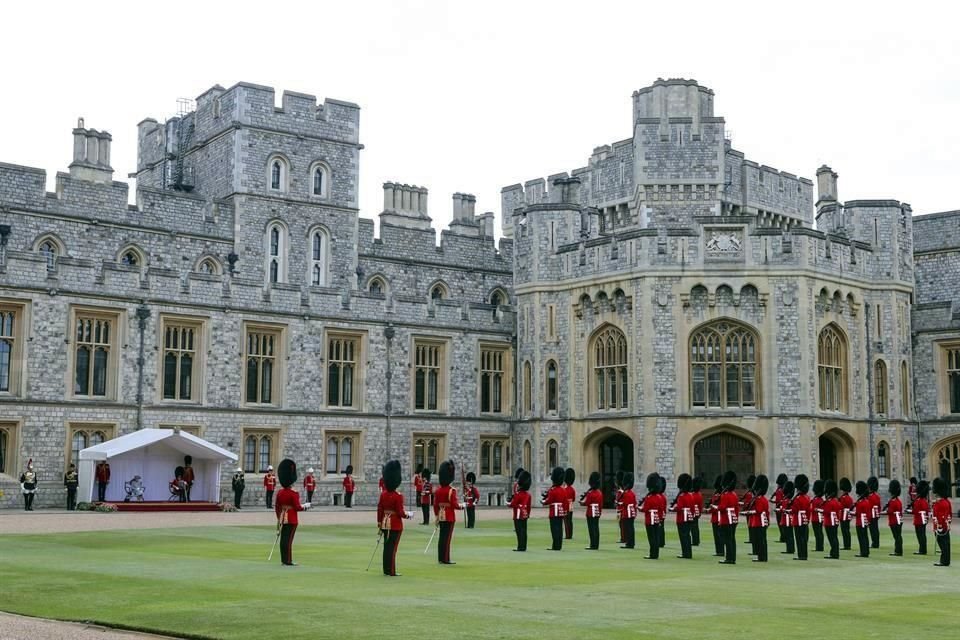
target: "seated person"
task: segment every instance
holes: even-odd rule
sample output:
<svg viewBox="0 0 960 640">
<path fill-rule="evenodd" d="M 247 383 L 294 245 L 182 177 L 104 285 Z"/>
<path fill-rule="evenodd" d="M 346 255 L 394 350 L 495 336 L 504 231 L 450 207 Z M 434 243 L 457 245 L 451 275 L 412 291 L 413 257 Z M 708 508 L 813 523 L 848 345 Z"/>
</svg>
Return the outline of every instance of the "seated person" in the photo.
<svg viewBox="0 0 960 640">
<path fill-rule="evenodd" d="M 186 502 L 186 492 L 187 482 L 183 479 L 184 471 L 184 467 L 178 466 L 175 470 L 175 478 L 169 482 L 169 489 L 172 497 L 177 497 L 180 502 Z"/>
<path fill-rule="evenodd" d="M 124 502 L 130 502 L 131 498 L 141 502 L 144 500 L 144 493 L 145 489 L 143 486 L 141 476 L 136 475 L 124 485 L 126 496 Z"/>
</svg>

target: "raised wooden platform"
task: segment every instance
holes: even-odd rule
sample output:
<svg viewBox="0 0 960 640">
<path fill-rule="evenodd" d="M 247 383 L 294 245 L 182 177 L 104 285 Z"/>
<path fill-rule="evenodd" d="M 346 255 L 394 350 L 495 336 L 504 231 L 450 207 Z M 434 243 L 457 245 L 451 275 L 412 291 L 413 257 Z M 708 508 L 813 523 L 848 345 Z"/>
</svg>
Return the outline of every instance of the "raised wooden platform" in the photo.
<svg viewBox="0 0 960 640">
<path fill-rule="evenodd" d="M 196 512 L 219 511 L 220 507 L 217 503 L 209 502 L 184 502 L 162 501 L 125 502 L 124 501 L 104 503 L 115 505 L 118 511 L 133 512 Z"/>
</svg>

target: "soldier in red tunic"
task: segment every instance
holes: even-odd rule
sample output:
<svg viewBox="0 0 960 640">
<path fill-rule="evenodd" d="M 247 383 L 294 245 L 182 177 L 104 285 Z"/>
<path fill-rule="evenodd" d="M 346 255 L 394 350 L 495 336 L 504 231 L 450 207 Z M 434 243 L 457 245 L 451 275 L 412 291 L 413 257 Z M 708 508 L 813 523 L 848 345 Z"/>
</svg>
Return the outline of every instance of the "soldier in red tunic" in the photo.
<svg viewBox="0 0 960 640">
<path fill-rule="evenodd" d="M 661 522 L 660 497 L 661 477 L 655 472 L 648 475 L 646 482 L 647 494 L 644 498 L 639 509 L 644 515 L 645 530 L 648 540 L 649 552 L 645 559 L 659 559 L 661 529 L 660 528 Z"/>
<path fill-rule="evenodd" d="M 478 489 L 475 485 L 476 480 L 476 476 L 474 472 L 470 472 L 466 474 L 466 484 L 464 497 L 466 505 L 466 528 L 475 528 L 475 519 L 476 507 L 479 503 L 480 499 L 480 494 Z"/>
<path fill-rule="evenodd" d="M 949 566 L 951 561 L 950 532 L 952 517 L 952 507 L 949 498 L 949 484 L 942 477 L 938 477 L 933 480 L 933 492 L 939 499 L 933 504 L 933 526 L 936 540 L 941 552 L 940 560 L 933 566 Z"/>
<path fill-rule="evenodd" d="M 755 562 L 768 562 L 767 535 L 767 529 L 769 525 L 769 502 L 765 495 L 769 487 L 769 481 L 767 477 L 761 474 L 755 478 L 752 489 L 753 497 L 742 514 L 748 516 L 748 529 L 752 543 L 752 549 L 756 557 Z"/>
<path fill-rule="evenodd" d="M 634 486 L 634 476 L 632 472 L 624 472 L 621 482 L 622 493 L 620 499 L 622 508 L 621 523 L 623 542 L 622 548 L 632 549 L 635 548 L 635 520 L 637 516 L 637 497 L 633 490 Z"/>
<path fill-rule="evenodd" d="M 514 492 L 510 504 L 518 546 L 513 551 L 523 552 L 527 551 L 527 522 L 529 518 L 531 507 L 531 497 L 529 493 L 532 478 L 529 473 L 520 468 L 517 475 Z"/>
<path fill-rule="evenodd" d="M 869 497 L 870 493 L 867 483 L 859 480 L 856 484 L 856 493 L 858 497 L 854 507 L 855 523 L 859 547 L 859 553 L 855 557 L 869 557 L 870 549 L 869 531 L 872 511 L 872 505 Z"/>
<path fill-rule="evenodd" d="M 511 496 L 516 493 L 520 490 L 519 485 L 519 480 L 520 476 L 524 471 L 523 467 L 519 467 L 515 472 L 514 476 L 514 480 L 512 488 L 512 492 Z"/>
<path fill-rule="evenodd" d="M 709 501 L 709 506 L 711 517 L 711 524 L 715 546 L 715 557 L 724 557 L 724 543 L 719 526 L 719 502 L 721 497 L 723 484 L 723 475 L 718 475 L 715 480 L 714 487 L 714 492 Z"/>
<path fill-rule="evenodd" d="M 541 503 L 547 506 L 549 511 L 549 521 L 552 540 L 552 547 L 548 550 L 558 551 L 562 550 L 563 529 L 566 512 L 567 491 L 562 485 L 565 475 L 565 470 L 561 467 L 555 467 L 551 473 L 551 487 L 541 499 Z"/>
<path fill-rule="evenodd" d="M 658 474 L 659 480 L 657 505 L 659 514 L 658 537 L 658 543 L 660 548 L 665 548 L 665 524 L 668 506 L 667 502 L 666 493 L 667 484 L 666 479 Z"/>
<path fill-rule="evenodd" d="M 740 500 L 740 504 L 741 514 L 753 500 L 753 494 L 752 490 L 756 477 L 755 475 L 749 475 L 746 480 L 746 490 Z M 750 555 L 754 555 L 752 547 L 752 538 L 747 541 L 751 548 Z M 748 538 L 750 532 L 748 528 Z"/>
<path fill-rule="evenodd" d="M 739 500 L 735 490 L 737 485 L 737 477 L 735 472 L 728 471 L 724 474 L 722 483 L 723 489 L 718 506 L 719 512 L 719 526 L 724 543 L 725 559 L 720 564 L 736 564 L 736 551 L 737 553 L 735 534 L 737 525 L 739 521 Z"/>
<path fill-rule="evenodd" d="M 185 484 L 184 490 L 185 496 L 185 501 L 189 502 L 191 498 L 191 492 L 192 486 L 195 480 L 195 474 L 192 465 L 192 458 L 189 454 L 184 457 L 184 465 L 183 480 Z"/>
<path fill-rule="evenodd" d="M 783 543 L 787 542 L 784 524 L 785 516 L 782 507 L 782 503 L 784 499 L 783 488 L 788 480 L 786 473 L 781 473 L 777 476 L 776 483 L 776 488 L 772 497 L 773 504 L 779 532 L 778 542 Z"/>
<path fill-rule="evenodd" d="M 418 506 L 420 505 L 420 496 L 423 484 L 423 479 L 422 475 L 423 467 L 422 465 L 418 465 L 412 481 L 413 489 L 413 505 Z"/>
<path fill-rule="evenodd" d="M 316 489 L 316 480 L 314 476 L 314 468 L 309 467 L 303 480 L 303 484 L 306 495 L 306 501 L 312 503 L 314 493 Z"/>
<path fill-rule="evenodd" d="M 693 479 L 691 487 L 692 503 L 694 511 L 694 519 L 691 525 L 691 544 L 694 548 L 700 545 L 700 528 L 699 524 L 704 504 L 702 493 L 702 488 L 703 482 L 702 477 L 699 476 Z"/>
<path fill-rule="evenodd" d="M 823 552 L 824 535 L 823 530 L 823 511 L 825 484 L 823 480 L 816 480 L 813 484 L 813 492 L 814 496 L 811 500 L 810 513 L 811 526 L 815 540 L 815 552 Z"/>
<path fill-rule="evenodd" d="M 593 471 L 588 480 L 589 490 L 582 495 L 579 500 L 579 504 L 585 507 L 585 512 L 589 541 L 590 546 L 585 548 L 587 550 L 598 550 L 599 546 L 599 524 L 602 511 L 603 495 L 600 489 L 601 483 L 601 477 L 599 472 Z"/>
<path fill-rule="evenodd" d="M 344 504 L 345 508 L 352 508 L 353 495 L 355 491 L 355 482 L 352 476 L 354 470 L 352 465 L 348 465 L 345 470 L 345 475 L 342 482 L 344 493 Z"/>
<path fill-rule="evenodd" d="M 433 498 L 433 492 L 432 485 L 430 481 L 431 473 L 429 469 L 424 468 L 421 473 L 423 480 L 420 491 L 420 504 L 422 511 L 423 519 L 420 525 L 429 525 L 430 516 L 429 513 Z"/>
<path fill-rule="evenodd" d="M 903 506 L 900 497 L 902 489 L 899 481 L 894 479 L 889 482 L 888 491 L 891 496 L 884 510 L 888 517 L 888 525 L 891 531 L 894 542 L 894 552 L 889 554 L 891 556 L 903 556 L 902 536 Z"/>
<path fill-rule="evenodd" d="M 402 472 L 400 463 L 396 460 L 391 460 L 384 465 L 382 473 L 386 490 L 380 494 L 377 511 L 378 526 L 384 541 L 382 561 L 384 575 L 393 576 L 400 576 L 396 571 L 396 555 L 399 543 L 403 530 L 403 519 L 411 519 L 414 513 L 405 511 L 403 497 L 397 490 L 402 482 Z"/>
<path fill-rule="evenodd" d="M 927 540 L 926 529 L 929 521 L 930 511 L 928 499 L 930 487 L 928 482 L 924 480 L 917 484 L 917 494 L 912 506 L 913 518 L 913 522 L 918 543 L 918 549 L 913 555 L 927 555 Z"/>
<path fill-rule="evenodd" d="M 565 539 L 569 540 L 573 539 L 573 507 L 577 497 L 574 485 L 576 474 L 574 468 L 567 468 L 565 471 L 563 488 L 566 492 L 567 501 L 565 506 L 566 512 L 564 523 Z"/>
<path fill-rule="evenodd" d="M 839 559 L 839 552 L 838 529 L 842 519 L 843 508 L 840 501 L 837 496 L 838 490 L 837 483 L 831 479 L 824 482 L 824 491 L 825 499 L 822 508 L 822 518 L 827 540 L 830 546 L 829 556 L 825 559 Z"/>
<path fill-rule="evenodd" d="M 623 515 L 623 505 L 622 501 L 623 489 L 623 482 L 624 472 L 620 470 L 615 473 L 614 487 L 615 491 L 614 498 L 614 503 L 619 535 L 618 544 L 623 544 L 624 540 Z"/>
<path fill-rule="evenodd" d="M 450 560 L 451 543 L 456 521 L 456 511 L 463 508 L 458 500 L 456 489 L 451 486 L 455 473 L 455 467 L 452 460 L 447 460 L 440 464 L 438 472 L 440 486 L 436 491 L 434 497 L 434 512 L 440 532 L 438 547 L 438 559 L 441 564 L 457 564 Z"/>
<path fill-rule="evenodd" d="M 263 484 L 265 491 L 265 495 L 266 507 L 269 509 L 273 507 L 273 497 L 277 482 L 277 477 L 273 469 L 272 465 L 268 465 L 266 474 L 263 479 Z"/>
<path fill-rule="evenodd" d="M 848 478 L 844 477 L 838 482 L 838 487 L 841 493 L 838 498 L 842 508 L 840 526 L 840 532 L 842 540 L 842 550 L 851 550 L 851 538 L 850 523 L 854 516 L 854 500 L 851 494 L 853 488 L 851 482 Z"/>
<path fill-rule="evenodd" d="M 298 512 L 310 508 L 310 502 L 301 504 L 298 492 L 291 488 L 297 479 L 297 470 L 295 462 L 289 459 L 284 459 L 278 466 L 278 476 L 282 488 L 277 494 L 275 510 L 280 531 L 280 548 L 282 564 L 288 566 L 296 566 L 292 557 L 292 547 L 295 534 L 298 524 Z"/>
<path fill-rule="evenodd" d="M 867 481 L 869 492 L 868 497 L 871 504 L 871 518 L 869 530 L 871 542 L 871 548 L 879 548 L 880 544 L 880 533 L 879 522 L 881 510 L 882 500 L 878 493 L 879 483 L 877 477 L 871 476 Z"/>
<path fill-rule="evenodd" d="M 694 495 L 690 492 L 692 479 L 689 474 L 683 473 L 678 477 L 677 486 L 679 492 L 675 503 L 676 521 L 682 554 L 677 558 L 692 559 L 692 552 L 691 529 L 694 519 Z"/>
<path fill-rule="evenodd" d="M 795 484 L 789 480 L 784 483 L 782 490 L 782 496 L 780 501 L 781 517 L 784 529 L 784 540 L 786 544 L 786 549 L 780 553 L 792 555 L 796 552 L 795 545 L 795 534 L 794 529 L 795 521 L 792 506 L 792 501 L 795 495 Z"/>
<path fill-rule="evenodd" d="M 808 545 L 811 502 L 808 493 L 810 486 L 808 477 L 804 474 L 797 474 L 794 483 L 796 490 L 796 494 L 791 504 L 791 508 L 794 524 L 794 537 L 796 545 L 797 560 L 806 561 L 808 557 Z"/>
<path fill-rule="evenodd" d="M 95 470 L 95 474 L 98 490 L 98 501 L 103 502 L 105 501 L 105 495 L 107 487 L 110 481 L 110 475 L 111 475 L 109 463 L 104 460 L 98 463 Z"/>
<path fill-rule="evenodd" d="M 911 512 L 913 504 L 917 497 L 917 477 L 910 477 L 910 483 L 908 489 L 908 494 L 909 502 L 907 506 L 907 512 Z"/>
</svg>

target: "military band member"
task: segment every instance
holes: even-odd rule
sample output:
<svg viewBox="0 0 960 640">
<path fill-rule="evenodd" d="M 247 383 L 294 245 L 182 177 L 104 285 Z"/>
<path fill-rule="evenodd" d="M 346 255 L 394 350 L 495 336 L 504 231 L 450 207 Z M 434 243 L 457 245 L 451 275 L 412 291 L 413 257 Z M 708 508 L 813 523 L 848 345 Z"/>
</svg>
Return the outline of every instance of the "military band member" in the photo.
<svg viewBox="0 0 960 640">
<path fill-rule="evenodd" d="M 811 526 L 815 540 L 815 552 L 823 552 L 824 535 L 823 528 L 823 506 L 825 502 L 824 494 L 825 484 L 823 480 L 816 480 L 813 484 L 813 490 L 814 496 L 811 500 L 810 509 L 810 514 Z"/>
<path fill-rule="evenodd" d="M 238 466 L 232 478 L 232 489 L 234 493 L 234 505 L 237 509 L 241 509 L 242 497 L 245 487 L 245 474 L 242 468 Z"/>
<path fill-rule="evenodd" d="M 316 480 L 314 474 L 314 470 L 312 467 L 308 467 L 303 480 L 303 486 L 306 493 L 306 501 L 312 503 L 314 493 L 316 489 Z"/>
<path fill-rule="evenodd" d="M 342 482 L 344 493 L 344 504 L 345 508 L 352 508 L 353 496 L 355 489 L 355 482 L 352 476 L 353 474 L 353 469 L 352 465 L 347 465 L 344 478 Z"/>
<path fill-rule="evenodd" d="M 635 520 L 637 516 L 637 497 L 633 490 L 634 486 L 634 476 L 632 472 L 624 472 L 621 481 L 622 494 L 620 500 L 622 508 L 621 521 L 623 544 L 621 548 L 631 549 L 635 548 Z"/>
<path fill-rule="evenodd" d="M 719 563 L 724 564 L 735 564 L 737 547 L 735 536 L 736 528 L 739 521 L 739 500 L 735 491 L 737 484 L 736 472 L 728 471 L 723 475 L 723 491 L 718 505 L 719 511 L 719 526 L 724 542 L 725 559 Z"/>
<path fill-rule="evenodd" d="M 549 523 L 552 541 L 552 547 L 548 550 L 557 551 L 562 550 L 564 520 L 566 516 L 566 509 L 567 493 L 563 483 L 566 471 L 561 467 L 555 467 L 551 473 L 551 487 L 541 499 L 541 503 L 548 508 Z"/>
<path fill-rule="evenodd" d="M 702 492 L 703 479 L 699 476 L 693 479 L 691 488 L 692 500 L 694 511 L 694 519 L 691 525 L 691 544 L 694 548 L 700 545 L 700 520 L 704 504 Z"/>
<path fill-rule="evenodd" d="M 694 519 L 694 494 L 690 493 L 692 479 L 689 474 L 681 473 L 677 480 L 678 495 L 675 503 L 676 521 L 682 554 L 677 558 L 692 559 L 692 550 L 691 529 Z"/>
<path fill-rule="evenodd" d="M 918 549 L 913 555 L 927 555 L 927 537 L 926 530 L 930 515 L 930 508 L 928 499 L 930 489 L 929 484 L 925 479 L 917 484 L 917 495 L 913 503 L 913 522 L 918 543 Z"/>
<path fill-rule="evenodd" d="M 714 492 L 709 501 L 709 506 L 711 517 L 711 524 L 715 546 L 715 557 L 724 557 L 724 543 L 719 526 L 719 502 L 721 498 L 723 483 L 723 475 L 718 475 L 715 480 L 714 485 Z"/>
<path fill-rule="evenodd" d="M 623 509 L 622 496 L 624 491 L 623 486 L 624 471 L 620 470 L 615 473 L 614 487 L 615 491 L 614 496 L 614 502 L 619 535 L 618 544 L 624 544 L 623 515 Z"/>
<path fill-rule="evenodd" d="M 869 532 L 872 513 L 873 510 L 870 498 L 870 491 L 867 484 L 862 481 L 858 481 L 855 486 L 857 498 L 854 508 L 855 523 L 859 548 L 859 552 L 856 557 L 869 558 L 870 548 Z"/>
<path fill-rule="evenodd" d="M 24 499 L 24 505 L 25 511 L 32 511 L 35 494 L 37 486 L 37 474 L 34 468 L 32 458 L 28 460 L 26 468 L 22 473 L 19 478 L 21 489 Z"/>
<path fill-rule="evenodd" d="M 195 474 L 192 465 L 192 457 L 189 455 L 184 455 L 184 473 L 183 471 L 184 490 L 185 501 L 189 503 L 190 499 L 192 486 L 195 480 Z"/>
<path fill-rule="evenodd" d="M 475 518 L 476 508 L 480 500 L 480 494 L 478 489 L 475 485 L 476 480 L 476 476 L 474 472 L 470 472 L 466 474 L 466 485 L 464 498 L 466 506 L 465 512 L 466 514 L 466 528 L 475 528 Z"/>
<path fill-rule="evenodd" d="M 783 543 L 787 542 L 784 524 L 784 515 L 782 505 L 784 498 L 783 488 L 788 480 L 786 473 L 781 473 L 777 476 L 776 483 L 776 488 L 772 497 L 773 504 L 779 532 L 778 542 Z"/>
<path fill-rule="evenodd" d="M 899 481 L 894 479 L 889 482 L 888 491 L 891 497 L 884 510 L 888 517 L 888 523 L 894 542 L 894 551 L 888 555 L 892 556 L 903 556 L 902 536 L 903 506 L 900 497 L 902 489 Z"/>
<path fill-rule="evenodd" d="M 110 465 L 106 460 L 102 460 L 97 465 L 95 471 L 95 477 L 98 489 L 98 502 L 105 502 L 105 495 L 107 487 L 110 481 Z"/>
<path fill-rule="evenodd" d="M 839 552 L 838 529 L 842 519 L 843 508 L 838 497 L 838 488 L 837 483 L 831 479 L 824 482 L 824 488 L 825 500 L 822 507 L 823 521 L 824 528 L 827 540 L 830 547 L 829 555 L 825 559 L 839 559 Z"/>
<path fill-rule="evenodd" d="M 908 494 L 909 501 L 906 508 L 908 513 L 912 511 L 913 504 L 917 497 L 917 477 L 911 477 L 909 481 Z"/>
<path fill-rule="evenodd" d="M 748 528 L 752 543 L 752 549 L 755 556 L 755 562 L 768 562 L 767 529 L 769 525 L 769 502 L 765 494 L 769 487 L 769 481 L 767 477 L 761 474 L 755 478 L 752 490 L 753 497 L 742 514 L 748 516 Z"/>
<path fill-rule="evenodd" d="M 593 471 L 588 480 L 589 490 L 584 493 L 579 500 L 579 503 L 585 507 L 585 514 L 590 546 L 585 549 L 589 550 L 599 550 L 599 524 L 602 511 L 603 495 L 600 489 L 601 485 L 601 477 L 599 472 Z"/>
<path fill-rule="evenodd" d="M 66 474 L 64 476 L 64 485 L 67 491 L 67 510 L 76 510 L 76 497 L 78 485 L 78 475 L 75 464 L 71 463 Z"/>
<path fill-rule="evenodd" d="M 564 518 L 564 523 L 565 539 L 569 540 L 573 539 L 573 507 L 577 497 L 574 485 L 576 474 L 574 468 L 567 468 L 565 471 L 563 487 L 566 493 L 566 514 Z"/>
<path fill-rule="evenodd" d="M 810 487 L 809 478 L 804 474 L 797 474 L 794 483 L 797 492 L 791 503 L 791 508 L 794 524 L 794 536 L 797 556 L 796 560 L 806 561 L 808 557 L 808 546 L 811 502 L 808 494 Z"/>
<path fill-rule="evenodd" d="M 648 492 L 642 501 L 639 511 L 643 513 L 646 534 L 648 539 L 649 553 L 643 559 L 658 559 L 659 555 L 662 519 L 660 502 L 662 496 L 660 492 L 661 484 L 661 477 L 655 472 L 648 475 L 646 485 Z"/>
<path fill-rule="evenodd" d="M 177 496 L 179 502 L 186 502 L 186 484 L 183 479 L 184 467 L 180 466 L 177 466 L 174 471 L 174 478 L 170 481 L 169 486 L 171 494 Z"/>
<path fill-rule="evenodd" d="M 396 555 L 399 543 L 403 530 L 403 519 L 413 518 L 413 513 L 404 510 L 403 495 L 397 491 L 402 482 L 402 472 L 400 462 L 396 460 L 391 460 L 384 465 L 382 473 L 385 485 L 385 491 L 380 494 L 377 511 L 378 526 L 383 537 L 383 551 L 382 562 L 384 575 L 393 576 L 399 576 L 396 570 Z"/>
<path fill-rule="evenodd" d="M 268 465 L 266 474 L 263 479 L 263 484 L 265 491 L 265 499 L 267 509 L 273 508 L 273 497 L 277 482 L 277 476 L 274 471 L 272 465 Z"/>
<path fill-rule="evenodd" d="M 423 468 L 422 473 L 423 482 L 420 493 L 420 504 L 422 511 L 423 519 L 420 525 L 429 525 L 430 519 L 430 508 L 433 503 L 433 492 L 432 485 L 430 481 L 431 473 L 429 469 Z"/>
<path fill-rule="evenodd" d="M 868 496 L 871 506 L 871 518 L 869 530 L 871 542 L 871 548 L 879 548 L 880 544 L 880 534 L 879 523 L 882 501 L 882 499 L 878 493 L 879 485 L 877 477 L 871 476 L 867 481 L 869 492 Z"/>
<path fill-rule="evenodd" d="M 418 464 L 412 481 L 413 491 L 413 505 L 419 508 L 420 502 L 420 495 L 423 484 L 423 476 L 422 478 L 423 465 Z"/>
<path fill-rule="evenodd" d="M 512 488 L 512 494 L 516 494 L 519 490 L 519 480 L 520 476 L 524 471 L 523 467 L 519 467 L 515 472 L 514 476 L 514 480 Z"/>
<path fill-rule="evenodd" d="M 933 507 L 933 526 L 936 540 L 941 552 L 940 559 L 934 566 L 949 566 L 951 560 L 950 531 L 952 516 L 952 508 L 949 498 L 950 488 L 946 480 L 941 477 L 933 479 L 933 492 L 938 498 Z"/>
<path fill-rule="evenodd" d="M 280 541 L 281 563 L 287 566 L 296 566 L 292 556 L 292 549 L 295 533 L 298 526 L 298 512 L 311 508 L 310 502 L 301 504 L 298 492 L 292 488 L 297 479 L 297 470 L 295 462 L 290 459 L 284 459 L 278 466 L 278 478 L 282 488 L 277 494 L 275 510 L 280 530 Z"/>
<path fill-rule="evenodd" d="M 838 487 L 841 493 L 838 498 L 842 508 L 840 526 L 840 532 L 842 540 L 842 550 L 851 550 L 851 522 L 854 518 L 855 512 L 855 506 L 854 499 L 851 495 L 853 488 L 851 482 L 848 478 L 844 477 L 838 482 Z"/>
<path fill-rule="evenodd" d="M 510 505 L 517 542 L 517 546 L 513 551 L 522 552 L 527 551 L 527 526 L 531 508 L 531 498 L 529 491 L 532 479 L 529 473 L 521 468 L 516 475 L 514 491 L 512 496 Z"/>
<path fill-rule="evenodd" d="M 756 478 L 755 475 L 750 474 L 746 480 L 746 490 L 740 500 L 740 504 L 741 514 L 752 501 L 753 497 L 752 489 Z M 754 555 L 752 548 L 752 538 L 748 542 L 751 547 L 750 555 Z M 749 536 L 749 528 L 748 530 L 748 538 Z"/>
<path fill-rule="evenodd" d="M 450 560 L 451 545 L 456 521 L 456 511 L 463 508 L 459 502 L 455 487 L 451 486 L 455 473 L 455 467 L 452 460 L 447 460 L 440 464 L 438 472 L 440 487 L 435 491 L 433 507 L 439 529 L 438 558 L 440 563 L 449 565 L 456 564 Z"/>
<path fill-rule="evenodd" d="M 666 516 L 668 507 L 666 495 L 667 483 L 666 478 L 658 475 L 659 479 L 658 496 L 659 496 L 657 505 L 659 513 L 658 538 L 658 543 L 660 548 L 665 548 L 665 528 Z"/>
<path fill-rule="evenodd" d="M 786 544 L 786 549 L 780 553 L 792 555 L 796 553 L 795 544 L 795 534 L 794 529 L 795 521 L 792 509 L 792 501 L 795 495 L 795 484 L 791 481 L 787 479 L 782 488 L 782 495 L 780 503 L 781 513 L 784 531 L 784 540 Z"/>
</svg>

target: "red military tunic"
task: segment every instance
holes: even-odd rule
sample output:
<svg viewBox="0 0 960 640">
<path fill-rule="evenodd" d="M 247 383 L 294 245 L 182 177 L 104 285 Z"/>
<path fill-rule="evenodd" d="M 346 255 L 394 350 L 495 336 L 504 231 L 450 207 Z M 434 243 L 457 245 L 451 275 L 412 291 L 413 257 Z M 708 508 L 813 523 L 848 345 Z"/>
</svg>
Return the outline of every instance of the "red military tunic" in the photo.
<svg viewBox="0 0 960 640">
<path fill-rule="evenodd" d="M 810 514 L 811 502 L 809 497 L 805 494 L 798 494 L 793 500 L 791 504 L 791 508 L 794 526 L 802 526 L 809 525 L 810 521 Z"/>
<path fill-rule="evenodd" d="M 565 485 L 566 497 L 566 506 L 565 504 L 566 513 L 571 513 L 574 505 L 577 499 L 576 492 L 575 488 L 571 485 Z"/>
<path fill-rule="evenodd" d="M 109 464 L 103 463 L 97 465 L 95 472 L 96 479 L 98 483 L 108 483 L 110 480 L 110 469 Z"/>
<path fill-rule="evenodd" d="M 687 492 L 681 492 L 677 497 L 675 509 L 676 513 L 676 522 L 678 525 L 688 523 L 693 521 L 695 517 L 694 502 L 695 501 L 694 494 Z"/>
<path fill-rule="evenodd" d="M 465 495 L 466 507 L 474 507 L 478 505 L 480 500 L 480 494 L 478 488 L 475 486 L 471 486 L 466 489 Z"/>
<path fill-rule="evenodd" d="M 946 498 L 941 498 L 933 505 L 933 516 L 934 532 L 938 535 L 944 535 L 949 533 L 952 519 L 952 508 L 950 500 Z"/>
<path fill-rule="evenodd" d="M 631 488 L 623 491 L 621 496 L 622 508 L 622 519 L 635 519 L 637 515 L 637 499 L 635 494 Z"/>
<path fill-rule="evenodd" d="M 873 508 L 869 497 L 863 497 L 865 498 L 858 499 L 855 505 L 855 520 L 857 529 L 868 528 L 871 520 L 871 516 Z"/>
<path fill-rule="evenodd" d="M 838 527 L 842 519 L 842 515 L 844 510 L 839 499 L 834 497 L 825 501 L 822 508 L 823 514 L 823 522 L 826 527 Z"/>
<path fill-rule="evenodd" d="M 618 488 L 615 494 L 615 508 L 617 519 L 620 520 L 623 516 L 624 509 L 622 500 L 624 489 Z"/>
<path fill-rule="evenodd" d="M 601 516 L 602 510 L 603 497 L 602 492 L 598 489 L 592 489 L 585 494 L 583 500 L 579 501 L 581 505 L 585 506 L 585 513 L 586 517 L 591 517 L 596 518 Z"/>
<path fill-rule="evenodd" d="M 644 521 L 645 525 L 650 526 L 658 525 L 664 521 L 661 516 L 659 494 L 647 494 L 644 498 L 640 507 L 640 511 L 644 513 Z"/>
<path fill-rule="evenodd" d="M 513 520 L 528 520 L 531 508 L 531 497 L 528 491 L 518 490 L 514 494 L 511 500 L 510 507 L 512 511 Z"/>
<path fill-rule="evenodd" d="M 823 508 L 826 500 L 821 496 L 815 496 L 811 501 L 810 507 L 811 515 L 811 520 L 814 524 L 818 524 L 822 525 L 824 522 L 824 513 Z"/>
<path fill-rule="evenodd" d="M 842 508 L 841 515 L 841 522 L 846 522 L 851 520 L 855 506 L 853 497 L 848 493 L 838 498 Z"/>
<path fill-rule="evenodd" d="M 347 474 L 344 478 L 342 482 L 343 488 L 345 493 L 354 493 L 355 489 L 355 482 L 351 475 Z"/>
<path fill-rule="evenodd" d="M 316 490 L 316 478 L 311 474 L 309 474 L 304 477 L 303 482 L 304 490 L 309 492 Z"/>
<path fill-rule="evenodd" d="M 737 525 L 739 519 L 739 500 L 735 491 L 726 491 L 721 494 L 718 506 L 719 510 L 719 518 L 718 525 L 723 526 Z"/>
<path fill-rule="evenodd" d="M 891 527 L 898 525 L 902 525 L 903 521 L 903 507 L 902 502 L 899 497 L 894 497 L 889 502 L 887 506 L 888 524 Z"/>
<path fill-rule="evenodd" d="M 710 499 L 711 521 L 712 524 L 720 524 L 719 504 L 721 499 L 722 493 L 716 490 Z"/>
<path fill-rule="evenodd" d="M 275 505 L 275 511 L 278 519 L 284 524 L 298 525 L 298 512 L 305 510 L 300 501 L 299 493 L 293 489 L 283 488 L 276 494 Z"/>
<path fill-rule="evenodd" d="M 691 503 L 694 510 L 694 517 L 698 519 L 701 515 L 703 506 L 703 498 L 702 494 L 699 490 L 691 493 Z"/>
<path fill-rule="evenodd" d="M 740 501 L 741 507 L 748 507 L 753 499 L 753 495 L 751 491 L 747 490 L 742 497 Z"/>
<path fill-rule="evenodd" d="M 882 506 L 882 500 L 879 494 L 875 492 L 873 492 L 867 495 L 871 505 L 871 519 L 879 519 Z"/>
<path fill-rule="evenodd" d="M 917 490 L 917 485 L 914 483 L 910 483 L 908 490 L 908 495 L 910 499 L 911 506 L 917 499 L 918 495 Z"/>
<path fill-rule="evenodd" d="M 565 517 L 566 513 L 567 492 L 565 487 L 559 486 L 553 486 L 548 491 L 542 502 L 549 510 L 549 517 L 553 518 L 560 517 Z"/>
<path fill-rule="evenodd" d="M 760 528 L 769 526 L 769 501 L 766 496 L 758 496 L 753 501 L 753 507 L 749 510 L 753 512 L 748 515 L 748 528 Z"/>
<path fill-rule="evenodd" d="M 778 525 L 785 525 L 785 514 L 783 510 L 783 505 L 785 498 L 782 487 L 778 487 L 775 491 L 772 497 L 772 501 L 775 507 Z"/>
<path fill-rule="evenodd" d="M 417 504 L 420 504 L 420 496 L 424 482 L 424 481 L 421 475 L 417 474 L 414 478 L 413 482 L 415 494 L 415 499 Z"/>
<path fill-rule="evenodd" d="M 434 512 L 439 522 L 456 522 L 456 512 L 460 507 L 457 497 L 456 489 L 451 486 L 440 486 L 436 491 L 434 497 Z"/>
<path fill-rule="evenodd" d="M 277 477 L 273 472 L 269 472 L 264 476 L 263 483 L 264 488 L 268 491 L 272 491 L 275 490 L 277 482 Z"/>
<path fill-rule="evenodd" d="M 403 496 L 396 491 L 385 491 L 380 494 L 377 510 L 377 517 L 380 529 L 394 531 L 403 531 L 403 520 L 406 516 L 404 508 Z"/>
<path fill-rule="evenodd" d="M 432 495 L 432 484 L 428 481 L 424 481 L 421 487 L 420 494 L 420 504 L 428 507 L 431 503 Z"/>
<path fill-rule="evenodd" d="M 930 514 L 929 504 L 926 498 L 919 497 L 915 499 L 913 506 L 913 522 L 914 526 L 926 526 L 929 520 Z"/>
</svg>

